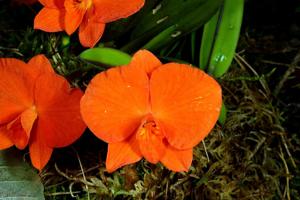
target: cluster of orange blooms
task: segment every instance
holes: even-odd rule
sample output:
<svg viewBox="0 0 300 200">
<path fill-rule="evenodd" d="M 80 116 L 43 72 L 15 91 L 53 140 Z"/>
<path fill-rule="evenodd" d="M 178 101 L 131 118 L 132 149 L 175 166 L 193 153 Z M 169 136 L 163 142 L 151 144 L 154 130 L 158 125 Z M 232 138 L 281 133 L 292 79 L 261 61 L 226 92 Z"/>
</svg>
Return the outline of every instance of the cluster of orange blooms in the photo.
<svg viewBox="0 0 300 200">
<path fill-rule="evenodd" d="M 80 137 L 87 126 L 98 138 L 108 143 L 108 149 L 106 163 L 107 171 L 112 172 L 125 165 L 137 162 L 143 158 L 154 164 L 160 162 L 169 169 L 175 171 L 187 171 L 191 165 L 193 154 L 193 147 L 206 137 L 217 121 L 220 111 L 222 100 L 221 89 L 218 83 L 211 77 L 199 69 L 183 64 L 171 63 L 163 64 L 150 52 L 146 50 L 141 50 L 134 54 L 129 65 L 115 67 L 100 73 L 93 78 L 84 93 L 79 88 L 72 88 L 65 78 L 56 74 L 47 58 L 42 55 L 35 56 L 28 63 L 12 58 L 0 58 L 0 150 L 15 146 L 21 150 L 29 146 L 30 157 L 34 167 L 40 170 L 46 165 L 51 156 L 53 149 L 68 146 Z M 65 30 L 70 35 L 79 27 L 79 39 L 83 46 L 92 47 L 98 42 L 103 32 L 106 23 L 128 16 L 138 11 L 144 5 L 144 0 L 39 0 L 44 7 L 36 16 L 34 24 L 35 28 L 49 32 L 53 32 Z"/>
</svg>

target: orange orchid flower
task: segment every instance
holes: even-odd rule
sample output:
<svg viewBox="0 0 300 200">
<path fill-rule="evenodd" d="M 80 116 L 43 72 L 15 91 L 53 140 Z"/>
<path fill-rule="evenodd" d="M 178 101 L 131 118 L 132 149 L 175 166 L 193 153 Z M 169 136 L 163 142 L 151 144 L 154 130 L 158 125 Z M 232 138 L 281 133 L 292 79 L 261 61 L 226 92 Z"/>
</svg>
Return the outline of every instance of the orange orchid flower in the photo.
<svg viewBox="0 0 300 200">
<path fill-rule="evenodd" d="M 19 149 L 23 149 L 29 144 L 30 156 L 33 166 L 40 170 L 47 164 L 52 154 L 53 148 L 64 147 L 72 143 L 80 137 L 86 127 L 81 118 L 80 111 L 80 100 L 83 94 L 81 90 L 77 89 L 72 89 L 67 81 L 62 77 L 56 74 L 45 56 L 39 55 L 32 58 L 27 64 L 20 60 L 12 58 L 1 58 L 0 61 L 0 144 L 0 150 L 8 148 L 14 145 Z"/>
<path fill-rule="evenodd" d="M 134 55 L 130 64 L 126 66 L 112 68 L 95 76 L 91 81 L 81 101 L 81 112 L 83 119 L 92 132 L 99 138 L 108 143 L 108 150 L 106 162 L 107 171 L 111 172 L 125 165 L 139 161 L 142 157 L 154 164 L 160 162 L 172 171 L 187 171 L 191 165 L 193 153 L 192 148 L 206 137 L 217 121 L 220 111 L 222 99 L 220 86 L 214 79 L 200 70 L 189 65 L 173 63 L 163 64 L 149 51 L 141 50 Z"/>
<path fill-rule="evenodd" d="M 144 4 L 144 0 L 39 0 L 45 7 L 36 15 L 34 22 L 34 28 L 49 32 L 56 32 L 65 30 L 70 35 L 75 32 L 79 26 L 79 39 L 82 45 L 86 47 L 93 47 L 100 40 L 105 28 L 105 24 L 119 19 L 128 17 L 138 11 Z"/>
</svg>

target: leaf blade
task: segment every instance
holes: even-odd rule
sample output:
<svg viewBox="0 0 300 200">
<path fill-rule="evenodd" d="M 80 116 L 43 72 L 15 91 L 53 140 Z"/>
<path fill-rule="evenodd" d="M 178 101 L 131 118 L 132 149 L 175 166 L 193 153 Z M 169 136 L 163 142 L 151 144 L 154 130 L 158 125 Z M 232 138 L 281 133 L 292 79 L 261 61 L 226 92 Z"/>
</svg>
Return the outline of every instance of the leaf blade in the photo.
<svg viewBox="0 0 300 200">
<path fill-rule="evenodd" d="M 80 59 L 81 58 L 88 61 L 106 65 L 111 66 L 115 66 L 128 65 L 131 60 L 131 56 L 128 54 L 119 50 L 111 48 L 94 48 L 83 51 L 80 55 Z"/>
<path fill-rule="evenodd" d="M 22 161 L 22 155 L 17 151 L 13 149 L 6 150 L 0 151 L 0 199 L 17 199 L 36 200 L 36 199 L 43 200 L 45 195 L 43 193 L 44 189 L 39 177 L 29 166 L 29 165 Z"/>
<path fill-rule="evenodd" d="M 239 38 L 240 31 L 242 22 L 244 6 L 244 0 L 224 0 L 224 4 L 216 29 L 215 39 L 208 67 L 208 72 L 214 75 L 214 77 L 219 77 L 223 75 L 229 68 L 233 59 Z"/>
</svg>

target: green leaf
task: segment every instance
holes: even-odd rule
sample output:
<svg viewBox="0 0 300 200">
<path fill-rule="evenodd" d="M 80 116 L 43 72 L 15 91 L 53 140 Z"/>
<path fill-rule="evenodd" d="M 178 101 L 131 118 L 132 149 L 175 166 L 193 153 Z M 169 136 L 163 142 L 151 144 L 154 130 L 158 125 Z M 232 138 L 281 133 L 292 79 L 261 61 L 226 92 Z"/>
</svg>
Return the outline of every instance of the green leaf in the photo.
<svg viewBox="0 0 300 200">
<path fill-rule="evenodd" d="M 0 151 L 0 199 L 7 200 L 17 199 L 20 200 L 24 199 L 29 200 L 44 200 L 44 195 L 43 193 L 44 189 L 39 177 L 26 162 L 24 162 L 21 154 L 17 150 L 13 149 L 6 150 Z"/>
<path fill-rule="evenodd" d="M 162 0 L 160 4 L 150 12 L 142 16 L 141 17 L 136 27 L 133 31 L 132 36 L 133 40 L 128 44 L 121 49 L 127 52 L 133 52 L 142 47 L 146 47 L 150 50 L 154 51 L 159 49 L 176 40 L 180 37 L 192 32 L 202 26 L 217 11 L 223 1 L 221 0 Z"/>
<path fill-rule="evenodd" d="M 114 66 L 127 65 L 131 60 L 131 56 L 119 50 L 110 48 L 94 48 L 86 50 L 80 54 L 80 58 L 92 62 L 106 65 L 110 66 Z"/>
<path fill-rule="evenodd" d="M 156 48 L 156 47 L 161 45 L 159 44 L 164 40 L 166 39 L 164 38 L 170 37 L 171 34 L 176 30 L 176 26 L 174 25 L 170 27 L 161 32 L 161 33 L 152 39 L 144 46 L 143 45 L 143 49 L 147 49 L 150 50 Z"/>
<path fill-rule="evenodd" d="M 199 61 L 200 61 L 199 65 L 200 69 L 205 70 L 206 70 L 207 67 L 209 63 L 211 54 L 213 47 L 214 41 L 215 43 L 215 38 L 217 30 L 218 21 L 220 13 L 220 9 L 205 25 L 204 28 L 201 42 L 200 55 Z"/>
<path fill-rule="evenodd" d="M 220 123 L 220 124 L 224 125 L 225 122 L 227 117 L 227 109 L 224 103 L 222 103 L 222 105 L 220 115 L 218 120 Z"/>
<path fill-rule="evenodd" d="M 201 48 L 202 53 L 200 53 L 202 61 L 201 68 L 205 68 L 208 64 L 208 72 L 212 74 L 216 77 L 220 77 L 227 71 L 230 66 L 234 56 L 239 37 L 242 21 L 243 16 L 244 0 L 224 0 L 224 5 L 220 8 L 218 16 L 213 17 L 210 22 L 205 25 L 203 39 L 203 45 Z M 202 51 L 207 51 L 206 53 Z"/>
</svg>

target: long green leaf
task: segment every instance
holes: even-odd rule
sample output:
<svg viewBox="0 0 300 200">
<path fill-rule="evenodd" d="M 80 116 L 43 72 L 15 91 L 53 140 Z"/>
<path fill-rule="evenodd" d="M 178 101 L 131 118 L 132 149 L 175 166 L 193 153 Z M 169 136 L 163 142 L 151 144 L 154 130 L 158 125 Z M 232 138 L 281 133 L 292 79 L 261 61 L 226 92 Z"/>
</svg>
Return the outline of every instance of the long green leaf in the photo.
<svg viewBox="0 0 300 200">
<path fill-rule="evenodd" d="M 158 35 L 149 41 L 146 45 L 141 48 L 144 49 L 152 50 L 161 45 L 159 44 L 166 38 L 170 37 L 172 33 L 176 30 L 176 25 L 172 25 L 174 26 L 171 26 L 163 31 Z"/>
<path fill-rule="evenodd" d="M 210 34 L 214 33 L 214 39 L 209 38 L 208 45 L 212 43 L 212 47 L 208 46 L 207 48 L 212 48 L 212 51 L 210 55 L 208 67 L 208 72 L 212 74 L 216 77 L 222 76 L 228 69 L 233 59 L 238 41 L 239 37 L 242 20 L 243 14 L 244 0 L 225 0 L 222 8 L 221 8 L 217 24 L 214 18 L 212 24 L 208 23 L 206 25 L 204 34 Z M 211 36 L 203 36 L 204 39 Z M 207 47 L 203 46 L 202 50 Z M 203 59 L 206 59 L 205 55 Z M 204 53 L 201 54 L 204 55 Z"/>
<path fill-rule="evenodd" d="M 185 35 L 197 29 L 203 25 L 217 10 L 223 1 L 221 0 L 162 0 L 158 7 L 151 12 L 141 18 L 139 23 L 136 27 L 132 34 L 132 38 L 134 38 L 131 42 L 121 49 L 127 52 L 133 52 L 142 47 L 148 47 L 148 49 L 153 51 L 159 49 L 176 40 L 180 37 Z M 170 29 L 173 29 L 173 31 L 169 32 Z"/>
<path fill-rule="evenodd" d="M 222 103 L 222 105 L 220 115 L 218 121 L 223 125 L 224 125 L 227 117 L 227 109 L 224 103 Z"/>
<path fill-rule="evenodd" d="M 114 66 L 127 65 L 131 60 L 131 56 L 119 50 L 110 48 L 94 48 L 86 50 L 80 54 L 80 57 L 85 60 L 92 62 L 106 65 L 110 66 Z"/>
<path fill-rule="evenodd" d="M 207 67 L 209 63 L 210 58 L 213 48 L 215 38 L 218 26 L 218 21 L 220 13 L 220 9 L 205 25 L 204 28 L 201 42 L 200 55 L 199 62 L 199 66 L 202 70 L 206 70 Z"/>
<path fill-rule="evenodd" d="M 38 175 L 30 168 L 28 164 L 23 161 L 22 156 L 19 152 L 13 149 L 6 150 L 0 151 L 0 199 L 7 200 L 20 200 L 24 199 L 29 200 L 43 200 L 44 198 L 43 190 L 43 186 Z"/>
</svg>

